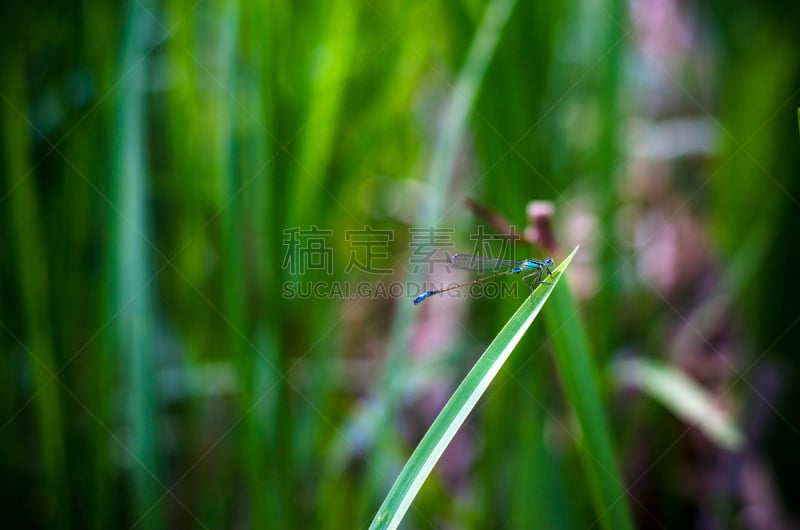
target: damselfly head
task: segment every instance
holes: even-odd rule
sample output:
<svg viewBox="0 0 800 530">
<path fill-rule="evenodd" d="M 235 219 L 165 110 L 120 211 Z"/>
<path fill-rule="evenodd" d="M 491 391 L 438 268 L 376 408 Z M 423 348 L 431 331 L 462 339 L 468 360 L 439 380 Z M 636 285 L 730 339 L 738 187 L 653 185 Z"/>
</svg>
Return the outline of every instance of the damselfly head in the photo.
<svg viewBox="0 0 800 530">
<path fill-rule="evenodd" d="M 543 259 L 543 264 L 548 267 L 553 265 L 554 263 L 553 259 L 548 257 L 544 261 Z"/>
</svg>

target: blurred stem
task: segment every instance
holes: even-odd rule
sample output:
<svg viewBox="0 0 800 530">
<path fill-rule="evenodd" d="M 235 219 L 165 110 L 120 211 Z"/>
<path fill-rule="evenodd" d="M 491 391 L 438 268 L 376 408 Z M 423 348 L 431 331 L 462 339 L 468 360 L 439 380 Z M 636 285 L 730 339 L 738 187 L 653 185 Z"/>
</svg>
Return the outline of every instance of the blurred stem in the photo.
<svg viewBox="0 0 800 530">
<path fill-rule="evenodd" d="M 286 385 L 281 376 L 282 365 L 280 339 L 283 312 L 277 306 L 280 295 L 278 289 L 280 270 L 274 266 L 274 255 L 280 255 L 281 246 L 274 229 L 279 225 L 274 185 L 275 174 L 272 163 L 274 128 L 273 104 L 276 89 L 273 80 L 275 68 L 273 60 L 276 28 L 280 26 L 278 4 L 255 1 L 241 3 L 241 47 L 239 61 L 242 65 L 237 77 L 236 91 L 246 94 L 247 107 L 252 109 L 252 116 L 243 116 L 238 130 L 244 131 L 240 157 L 242 178 L 251 181 L 243 196 L 243 222 L 241 228 L 245 234 L 253 233 L 243 249 L 245 261 L 242 265 L 252 285 L 245 289 L 245 302 L 250 309 L 257 355 L 247 356 L 251 367 L 249 399 L 260 404 L 249 413 L 247 438 L 242 463 L 248 468 L 253 500 L 252 527 L 288 528 L 299 523 L 290 519 L 291 508 L 290 489 L 285 486 L 291 479 L 291 461 L 288 457 L 292 443 L 291 429 L 281 426 L 281 421 L 290 425 L 282 398 Z"/>
<path fill-rule="evenodd" d="M 125 449 L 130 452 L 135 521 L 143 516 L 138 528 L 155 529 L 163 527 L 163 512 L 160 499 L 162 492 L 155 483 L 161 475 L 157 447 L 157 419 L 153 357 L 155 350 L 151 269 L 149 251 L 148 175 L 149 159 L 147 145 L 146 100 L 149 41 L 154 6 L 147 0 L 140 0 L 128 4 L 118 75 L 125 80 L 120 85 L 116 113 L 118 134 L 115 140 L 115 167 L 118 172 L 115 184 L 114 202 L 118 209 L 112 212 L 112 223 L 116 228 L 114 235 L 115 261 L 112 275 L 116 293 L 112 314 L 117 315 L 118 335 L 125 366 L 122 372 L 127 375 L 128 407 L 131 434 Z"/>
<path fill-rule="evenodd" d="M 270 441 L 273 445 L 269 452 L 264 433 L 278 434 L 274 428 L 275 408 L 270 405 L 276 402 L 280 386 L 274 334 L 264 329 L 254 336 L 248 316 L 249 294 L 260 275 L 249 274 L 245 256 L 246 249 L 253 248 L 254 258 L 264 262 L 257 249 L 264 247 L 252 243 L 247 236 L 252 233 L 248 225 L 248 209 L 253 189 L 246 189 L 265 179 L 262 175 L 245 173 L 246 158 L 257 145 L 249 145 L 247 131 L 252 118 L 249 113 L 257 111 L 248 106 L 257 98 L 240 100 L 233 95 L 247 96 L 239 82 L 244 73 L 237 66 L 245 60 L 239 47 L 242 19 L 239 9 L 252 7 L 233 0 L 226 0 L 220 6 L 219 19 L 221 68 L 215 95 L 217 107 L 225 110 L 217 116 L 216 129 L 218 140 L 216 176 L 222 184 L 219 202 L 222 233 L 223 274 L 222 279 L 222 308 L 230 350 L 242 387 L 239 406 L 243 419 L 240 431 L 242 451 L 237 455 L 237 462 L 247 480 L 248 498 L 252 499 L 249 523 L 254 528 L 293 527 L 285 518 L 287 512 L 279 507 L 281 496 L 267 493 L 274 491 L 274 480 L 283 474 L 275 464 L 278 459 L 274 437 Z M 252 211 L 253 220 L 263 212 Z M 256 298 L 266 294 L 258 288 Z"/>
<path fill-rule="evenodd" d="M 421 227 L 432 226 L 441 221 L 449 195 L 449 185 L 459 148 L 464 136 L 466 122 L 474 106 L 488 68 L 495 54 L 499 40 L 514 8 L 517 0 L 494 0 L 486 8 L 482 22 L 473 39 L 464 64 L 451 94 L 437 139 L 428 175 L 429 191 L 423 200 L 419 220 Z"/>
<path fill-rule="evenodd" d="M 33 387 L 31 396 L 36 419 L 37 439 L 44 479 L 45 495 L 48 501 L 55 504 L 50 513 L 42 514 L 48 524 L 61 528 L 69 519 L 65 470 L 65 450 L 57 382 L 52 380 L 57 369 L 54 357 L 50 316 L 48 261 L 40 212 L 35 191 L 35 177 L 27 159 L 32 150 L 30 145 L 31 131 L 26 121 L 27 105 L 24 82 L 24 55 L 3 50 L 0 54 L 2 72 L 0 111 L 3 157 L 6 163 L 3 173 L 7 181 L 8 194 L 3 197 L 7 215 L 8 231 L 11 236 L 11 255 L 17 267 L 17 287 L 19 291 L 20 318 L 23 328 L 20 336 L 15 336 L 29 356 Z M 0 323 L 6 333 L 15 334 L 4 322 Z"/>
<path fill-rule="evenodd" d="M 295 169 L 290 193 L 289 226 L 302 226 L 310 219 L 318 219 L 321 204 L 330 200 L 332 196 L 328 190 L 327 171 L 339 126 L 339 116 L 355 47 L 360 6 L 360 2 L 351 0 L 334 0 L 329 4 L 321 4 L 328 11 L 327 16 L 320 16 L 320 20 L 327 22 L 323 35 L 323 39 L 313 50 L 313 65 L 311 71 L 310 90 L 307 99 L 310 103 L 306 120 L 303 125 L 299 156 L 293 163 Z"/>
<path fill-rule="evenodd" d="M 619 137 L 620 131 L 620 99 L 622 56 L 623 46 L 618 42 L 622 38 L 625 15 L 625 4 L 623 0 L 609 0 L 609 16 L 602 17 L 606 24 L 605 36 L 600 46 L 604 50 L 610 48 L 601 78 L 602 87 L 599 97 L 599 113 L 600 135 L 598 140 L 597 155 L 599 183 L 597 190 L 600 208 L 601 233 L 599 239 L 599 260 L 603 278 L 609 281 L 601 291 L 597 302 L 602 311 L 597 311 L 598 325 L 593 326 L 596 334 L 596 349 L 603 358 L 607 357 L 613 345 L 613 338 L 618 335 L 616 328 L 617 302 L 621 288 L 621 276 L 616 274 L 619 264 L 614 225 L 617 206 L 617 173 L 620 161 Z"/>
</svg>

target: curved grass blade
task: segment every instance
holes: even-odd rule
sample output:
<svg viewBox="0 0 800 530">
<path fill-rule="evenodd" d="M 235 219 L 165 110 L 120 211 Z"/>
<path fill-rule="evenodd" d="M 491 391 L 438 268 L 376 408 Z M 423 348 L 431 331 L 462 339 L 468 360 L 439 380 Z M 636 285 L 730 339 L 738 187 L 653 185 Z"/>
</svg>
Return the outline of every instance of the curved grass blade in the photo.
<svg viewBox="0 0 800 530">
<path fill-rule="evenodd" d="M 531 301 L 526 300 L 506 324 L 466 376 L 424 436 L 399 475 L 372 522 L 370 529 L 393 529 L 397 527 L 436 463 L 456 433 L 531 324 L 558 283 L 564 271 L 577 251 L 578 246 L 554 271 L 548 279 L 553 283 L 540 285 L 534 290 Z"/>
<path fill-rule="evenodd" d="M 744 436 L 732 418 L 726 415 L 715 402 L 713 397 L 701 386 L 675 367 L 645 359 L 624 359 L 616 362 L 612 367 L 612 374 L 619 382 L 636 387 L 644 393 L 662 404 L 685 422 L 696 427 L 710 439 L 724 449 L 733 450 L 740 449 Z"/>
</svg>

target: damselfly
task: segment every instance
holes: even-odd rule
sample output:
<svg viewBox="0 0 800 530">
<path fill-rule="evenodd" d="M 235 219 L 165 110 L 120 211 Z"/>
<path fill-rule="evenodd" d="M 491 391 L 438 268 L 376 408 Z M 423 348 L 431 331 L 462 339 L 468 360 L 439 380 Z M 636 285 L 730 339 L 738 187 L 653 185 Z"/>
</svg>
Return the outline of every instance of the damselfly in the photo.
<svg viewBox="0 0 800 530">
<path fill-rule="evenodd" d="M 454 254 L 448 257 L 449 264 L 456 268 L 480 272 L 496 272 L 472 281 L 437 290 L 427 291 L 413 300 L 414 306 L 433 295 L 467 287 L 505 275 L 531 272 L 524 276 L 523 280 L 531 279 L 529 286 L 532 294 L 534 287 L 541 283 L 549 283 L 543 279 L 552 274 L 550 267 L 554 262 L 550 257 L 543 260 L 526 259 L 521 261 L 494 259 L 475 255 L 461 254 Z"/>
</svg>

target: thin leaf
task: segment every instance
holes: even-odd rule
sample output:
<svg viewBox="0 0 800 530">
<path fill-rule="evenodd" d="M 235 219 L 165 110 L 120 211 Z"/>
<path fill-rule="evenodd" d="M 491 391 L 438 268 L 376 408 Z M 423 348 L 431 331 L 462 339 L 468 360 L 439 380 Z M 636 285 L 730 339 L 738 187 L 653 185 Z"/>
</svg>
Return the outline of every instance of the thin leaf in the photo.
<svg viewBox="0 0 800 530">
<path fill-rule="evenodd" d="M 714 401 L 713 397 L 698 384 L 683 373 L 672 366 L 643 359 L 627 359 L 616 362 L 612 368 L 612 374 L 621 383 L 634 386 L 663 405 L 684 421 L 697 427 L 711 440 L 726 449 L 733 450 L 739 448 L 744 437 L 737 426 Z"/>
<path fill-rule="evenodd" d="M 590 492 L 597 515 L 597 524 L 608 530 L 625 530 L 634 528 L 626 501 L 626 494 L 614 455 L 610 431 L 600 395 L 598 383 L 601 379 L 583 327 L 578 317 L 579 312 L 568 289 L 562 288 L 555 293 L 544 315 L 553 343 L 555 365 L 570 407 L 580 428 L 582 436 L 578 443 L 586 478 L 585 482 Z"/>
<path fill-rule="evenodd" d="M 532 295 L 532 300 L 526 300 L 499 333 L 461 383 L 429 429 L 404 467 L 373 520 L 370 529 L 392 529 L 397 527 L 436 463 L 456 433 L 531 324 L 558 283 L 564 271 L 577 251 L 578 247 L 556 268 L 548 279 L 552 283 L 539 285 Z"/>
</svg>

